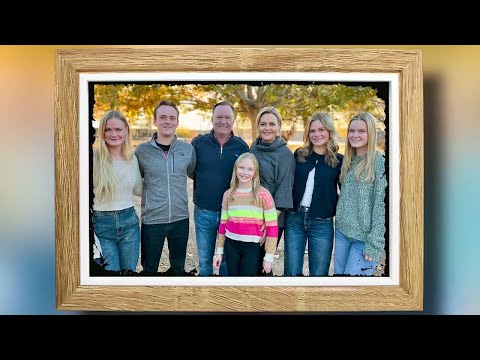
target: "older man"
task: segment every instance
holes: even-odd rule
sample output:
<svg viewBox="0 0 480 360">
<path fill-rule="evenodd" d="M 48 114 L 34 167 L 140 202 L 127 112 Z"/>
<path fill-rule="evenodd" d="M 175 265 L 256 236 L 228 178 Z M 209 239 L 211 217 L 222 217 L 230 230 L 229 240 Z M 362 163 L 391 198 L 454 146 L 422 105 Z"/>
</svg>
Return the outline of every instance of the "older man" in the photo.
<svg viewBox="0 0 480 360">
<path fill-rule="evenodd" d="M 213 260 L 217 233 L 220 221 L 222 197 L 225 191 L 229 188 L 234 164 L 239 155 L 249 151 L 249 147 L 242 138 L 234 135 L 232 129 L 235 119 L 235 112 L 233 106 L 226 100 L 213 106 L 212 121 L 213 129 L 207 134 L 198 136 L 191 141 L 196 153 L 196 165 L 194 179 L 194 202 L 195 206 L 194 215 L 196 238 L 199 262 L 199 276 L 206 276 L 213 275 Z M 225 261 L 223 261 L 219 271 L 220 275 L 227 275 Z"/>
</svg>

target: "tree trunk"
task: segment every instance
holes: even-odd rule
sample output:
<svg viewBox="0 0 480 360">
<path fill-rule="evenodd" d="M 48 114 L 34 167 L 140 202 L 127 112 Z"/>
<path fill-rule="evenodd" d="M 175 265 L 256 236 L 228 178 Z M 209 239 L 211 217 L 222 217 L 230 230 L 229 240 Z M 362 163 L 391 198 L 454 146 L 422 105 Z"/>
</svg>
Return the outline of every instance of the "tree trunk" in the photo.
<svg viewBox="0 0 480 360">
<path fill-rule="evenodd" d="M 251 134 L 252 144 L 257 137 L 258 133 L 256 125 L 256 116 L 254 117 L 250 117 L 249 115 L 249 119 L 251 124 Z"/>
</svg>

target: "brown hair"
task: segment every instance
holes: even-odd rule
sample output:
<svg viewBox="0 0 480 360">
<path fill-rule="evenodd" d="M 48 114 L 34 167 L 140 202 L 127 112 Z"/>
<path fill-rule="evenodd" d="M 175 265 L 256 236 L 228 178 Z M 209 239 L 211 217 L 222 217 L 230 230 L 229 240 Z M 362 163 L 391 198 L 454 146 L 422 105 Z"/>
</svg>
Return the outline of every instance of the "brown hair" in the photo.
<svg viewBox="0 0 480 360">
<path fill-rule="evenodd" d="M 159 107 L 164 106 L 168 106 L 172 107 L 176 110 L 177 114 L 177 120 L 179 116 L 179 111 L 177 105 L 174 103 L 170 101 L 166 100 L 161 100 L 157 106 L 155 107 L 154 112 L 154 119 L 156 119 L 156 113 L 159 108 Z"/>
<path fill-rule="evenodd" d="M 213 119 L 213 114 L 215 110 L 218 106 L 228 106 L 232 109 L 234 117 L 235 119 L 235 110 L 232 104 L 228 101 L 222 101 L 214 105 L 212 112 L 212 117 Z"/>
</svg>

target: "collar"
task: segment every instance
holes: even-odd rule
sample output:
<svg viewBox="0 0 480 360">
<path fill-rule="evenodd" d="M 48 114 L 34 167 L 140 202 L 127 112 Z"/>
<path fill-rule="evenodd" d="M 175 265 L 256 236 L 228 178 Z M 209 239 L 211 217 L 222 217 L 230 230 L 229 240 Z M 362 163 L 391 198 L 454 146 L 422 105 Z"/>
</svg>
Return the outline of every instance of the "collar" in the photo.
<svg viewBox="0 0 480 360">
<path fill-rule="evenodd" d="M 211 131 L 212 136 L 216 139 L 219 144 L 224 145 L 226 143 L 234 136 L 233 132 L 232 130 L 228 138 L 223 142 L 220 141 L 215 135 L 213 129 Z"/>
<path fill-rule="evenodd" d="M 158 135 L 156 131 L 152 136 L 151 142 L 150 143 L 156 147 L 157 147 L 156 142 Z M 174 146 L 173 145 L 177 140 L 177 136 L 178 135 L 174 134 L 173 138 L 170 144 L 170 146 Z"/>
</svg>

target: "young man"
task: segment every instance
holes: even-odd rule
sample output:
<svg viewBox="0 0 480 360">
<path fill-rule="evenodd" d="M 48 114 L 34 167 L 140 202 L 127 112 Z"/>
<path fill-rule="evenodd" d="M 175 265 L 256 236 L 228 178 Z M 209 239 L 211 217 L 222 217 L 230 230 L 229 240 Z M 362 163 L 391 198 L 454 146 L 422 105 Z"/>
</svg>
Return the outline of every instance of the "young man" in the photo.
<svg viewBox="0 0 480 360">
<path fill-rule="evenodd" d="M 223 101 L 213 106 L 212 121 L 213 128 L 210 133 L 198 136 L 192 140 L 192 144 L 195 149 L 197 162 L 194 178 L 194 201 L 195 207 L 194 216 L 200 276 L 206 276 L 213 275 L 213 260 L 217 233 L 219 226 L 223 193 L 229 188 L 234 164 L 239 155 L 249 151 L 248 146 L 242 138 L 234 135 L 232 129 L 235 118 L 234 108 L 229 102 Z M 223 261 L 219 271 L 220 275 L 227 275 L 225 261 Z"/>
<path fill-rule="evenodd" d="M 187 184 L 187 176 L 193 177 L 196 161 L 195 152 L 191 144 L 178 140 L 175 132 L 178 126 L 179 111 L 175 104 L 163 99 L 154 110 L 154 123 L 158 129 L 150 141 L 139 145 L 135 152 L 138 159 L 140 171 L 144 179 L 144 186 L 141 207 L 142 218 L 141 235 L 141 262 L 144 273 L 157 273 L 165 238 L 167 238 L 169 251 L 170 269 L 176 275 L 183 275 L 185 271 L 184 267 L 189 233 L 189 222 Z"/>
</svg>

